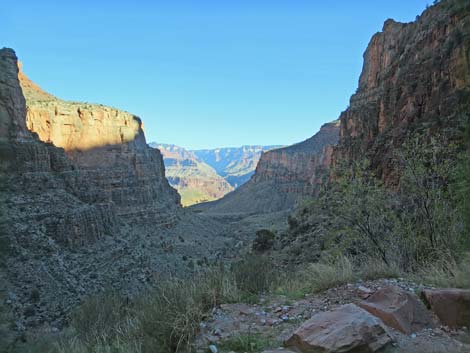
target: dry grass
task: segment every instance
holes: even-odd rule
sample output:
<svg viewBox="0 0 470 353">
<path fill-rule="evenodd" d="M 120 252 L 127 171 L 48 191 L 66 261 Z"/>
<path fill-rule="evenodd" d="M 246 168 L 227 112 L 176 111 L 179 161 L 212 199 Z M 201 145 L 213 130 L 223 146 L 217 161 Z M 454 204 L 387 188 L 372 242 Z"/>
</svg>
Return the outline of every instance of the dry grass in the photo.
<svg viewBox="0 0 470 353">
<path fill-rule="evenodd" d="M 430 264 L 414 275 L 415 280 L 438 287 L 457 288 L 461 288 L 470 289 L 470 255 L 468 255 L 458 263 L 450 262 Z"/>
</svg>

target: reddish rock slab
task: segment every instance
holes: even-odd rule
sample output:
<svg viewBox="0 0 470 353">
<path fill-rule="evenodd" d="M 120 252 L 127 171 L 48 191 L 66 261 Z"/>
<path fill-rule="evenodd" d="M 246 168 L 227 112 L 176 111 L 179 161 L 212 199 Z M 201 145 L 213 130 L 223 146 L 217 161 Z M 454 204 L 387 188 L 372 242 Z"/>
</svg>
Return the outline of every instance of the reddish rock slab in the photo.
<svg viewBox="0 0 470 353">
<path fill-rule="evenodd" d="M 423 298 L 426 303 L 437 316 L 443 324 L 453 328 L 464 326 L 470 327 L 470 290 L 458 289 L 437 289 L 433 290 L 425 290 L 421 293 Z"/>
<path fill-rule="evenodd" d="M 398 287 L 391 286 L 380 289 L 365 301 L 358 304 L 361 308 L 366 310 L 373 315 L 381 319 L 385 324 L 406 334 L 420 331 L 425 328 L 434 327 L 436 323 L 432 315 L 415 294 L 406 291 Z"/>
<path fill-rule="evenodd" d="M 291 337 L 284 342 L 285 347 L 301 353 L 344 353 L 353 352 L 368 353 L 375 352 L 390 343 L 392 340 L 384 324 L 378 319 L 354 304 L 346 304 L 334 310 L 318 314 L 303 324 L 293 333 Z"/>
</svg>

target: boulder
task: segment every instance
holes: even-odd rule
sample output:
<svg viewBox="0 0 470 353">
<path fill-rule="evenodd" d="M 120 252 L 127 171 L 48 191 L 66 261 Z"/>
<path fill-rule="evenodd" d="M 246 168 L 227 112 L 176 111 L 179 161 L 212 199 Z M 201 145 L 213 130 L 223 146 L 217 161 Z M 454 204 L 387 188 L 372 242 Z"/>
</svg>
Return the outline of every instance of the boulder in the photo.
<svg viewBox="0 0 470 353">
<path fill-rule="evenodd" d="M 390 343 L 392 340 L 384 324 L 378 319 L 354 304 L 346 304 L 334 310 L 318 314 L 300 326 L 284 344 L 285 347 L 303 353 L 337 353 L 359 352 L 364 353 L 375 352 Z"/>
<path fill-rule="evenodd" d="M 385 324 L 402 332 L 402 333 L 409 334 L 413 332 L 421 331 L 422 329 L 435 326 L 435 321 L 432 315 L 416 295 L 397 287 L 391 286 L 380 289 L 376 292 L 365 301 L 358 304 L 361 307 L 373 315 L 381 319 Z"/>
<path fill-rule="evenodd" d="M 453 328 L 464 326 L 470 327 L 470 290 L 458 289 L 436 289 L 434 290 L 425 290 L 421 293 L 423 298 L 426 303 L 437 316 L 443 324 Z"/>
</svg>

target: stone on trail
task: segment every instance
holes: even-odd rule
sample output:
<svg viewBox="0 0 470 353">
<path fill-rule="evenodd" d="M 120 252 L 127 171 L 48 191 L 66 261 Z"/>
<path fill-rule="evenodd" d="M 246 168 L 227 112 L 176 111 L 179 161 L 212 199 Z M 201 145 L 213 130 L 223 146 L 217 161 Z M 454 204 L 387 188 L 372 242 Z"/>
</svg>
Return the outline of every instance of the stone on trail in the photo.
<svg viewBox="0 0 470 353">
<path fill-rule="evenodd" d="M 422 293 L 423 298 L 430 308 L 437 316 L 443 324 L 453 328 L 466 326 L 470 328 L 470 290 L 460 289 L 436 289 L 432 290 L 424 290 Z"/>
<path fill-rule="evenodd" d="M 405 334 L 409 334 L 420 331 L 425 328 L 430 328 L 435 326 L 435 321 L 432 315 L 415 294 L 406 291 L 398 287 L 391 286 L 380 289 L 376 292 L 365 301 L 358 304 L 358 305 L 383 321 L 387 325 L 400 331 Z"/>
<path fill-rule="evenodd" d="M 334 310 L 317 314 L 311 319 L 307 321 L 298 328 L 289 339 L 284 342 L 285 347 L 301 353 L 344 353 L 353 352 L 370 353 L 375 352 L 389 344 L 392 340 L 384 324 L 377 318 L 354 304 L 346 304 Z"/>
</svg>

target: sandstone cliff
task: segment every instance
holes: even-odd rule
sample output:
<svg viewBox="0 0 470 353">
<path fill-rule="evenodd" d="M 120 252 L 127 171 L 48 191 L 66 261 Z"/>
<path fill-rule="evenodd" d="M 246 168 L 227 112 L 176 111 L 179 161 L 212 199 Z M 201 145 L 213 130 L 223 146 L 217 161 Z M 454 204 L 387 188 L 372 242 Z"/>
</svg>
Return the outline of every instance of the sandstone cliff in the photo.
<svg viewBox="0 0 470 353">
<path fill-rule="evenodd" d="M 452 138 L 453 132 L 459 121 L 459 114 L 470 109 L 470 7 L 467 1 L 448 0 L 431 7 L 418 17 L 416 22 L 404 24 L 389 20 L 385 22 L 382 32 L 375 34 L 371 40 L 364 54 L 364 63 L 357 91 L 351 98 L 349 108 L 340 115 L 341 127 L 340 142 L 334 153 L 333 160 L 337 163 L 368 157 L 380 177 L 390 184 L 395 184 L 398 180 L 398 172 L 394 165 L 394 151 L 400 148 L 409 136 L 416 132 L 428 134 L 443 133 Z"/>
<path fill-rule="evenodd" d="M 26 123 L 29 130 L 36 133 L 41 141 L 50 143 L 63 149 L 73 165 L 81 171 L 81 176 L 87 181 L 87 190 L 80 190 L 80 196 L 87 202 L 101 202 L 112 203 L 117 215 L 138 222 L 146 221 L 152 224 L 162 223 L 169 226 L 172 222 L 172 214 L 179 203 L 179 196 L 168 184 L 165 178 L 165 170 L 160 152 L 147 146 L 140 119 L 132 114 L 101 105 L 75 102 L 66 102 L 46 93 L 31 81 L 20 70 L 19 77 L 21 86 L 26 99 L 27 111 Z M 88 195 L 91 183 L 99 192 Z"/>
<path fill-rule="evenodd" d="M 180 195 L 183 206 L 187 206 L 198 203 L 219 199 L 229 192 L 233 190 L 233 187 L 211 167 L 197 158 L 195 154 L 179 146 L 166 144 L 151 143 L 149 146 L 159 149 L 162 153 L 166 171 L 166 176 L 171 186 L 177 189 Z"/>
<path fill-rule="evenodd" d="M 197 206 L 201 209 L 216 213 L 267 213 L 290 209 L 301 200 L 315 195 L 318 191 L 320 186 L 327 176 L 327 171 L 331 161 L 332 146 L 338 141 L 339 131 L 338 122 L 332 122 L 322 126 L 319 132 L 310 138 L 300 143 L 287 147 L 272 150 L 262 154 L 252 179 L 233 192 L 226 195 L 223 199 L 210 203 Z"/>
</svg>

